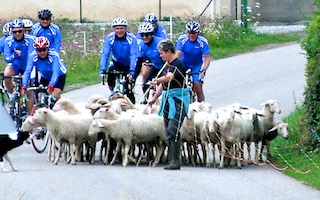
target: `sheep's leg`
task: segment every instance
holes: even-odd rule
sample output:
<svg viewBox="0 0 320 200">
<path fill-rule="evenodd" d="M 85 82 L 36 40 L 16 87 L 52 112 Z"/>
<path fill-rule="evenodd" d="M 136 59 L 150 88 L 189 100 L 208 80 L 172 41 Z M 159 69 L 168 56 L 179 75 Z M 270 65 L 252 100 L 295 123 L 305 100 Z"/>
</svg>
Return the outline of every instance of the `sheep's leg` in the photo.
<svg viewBox="0 0 320 200">
<path fill-rule="evenodd" d="M 106 150 L 105 157 L 103 164 L 106 165 L 108 162 L 109 157 L 108 159 L 110 148 L 110 138 L 106 138 L 106 145 L 105 143 L 106 147 L 105 146 Z"/>
<path fill-rule="evenodd" d="M 143 156 L 142 153 L 141 155 L 139 151 L 139 153 L 138 156 L 139 154 L 138 160 L 136 166 L 138 166 L 139 165 L 141 160 Z M 145 147 L 146 146 L 142 146 L 141 150 L 143 151 Z"/>
<path fill-rule="evenodd" d="M 224 138 L 221 138 L 221 157 L 219 167 L 219 169 L 223 169 L 224 167 L 224 159 L 226 151 L 226 147 L 225 140 Z"/>
<path fill-rule="evenodd" d="M 74 144 L 70 144 L 71 154 L 71 163 L 72 165 L 76 165 L 76 154 L 75 156 L 76 152 L 76 145 Z"/>
<path fill-rule="evenodd" d="M 213 163 L 213 168 L 217 167 L 216 166 L 215 155 L 215 145 L 216 144 L 212 143 L 212 150 L 213 160 L 212 165 Z"/>
<path fill-rule="evenodd" d="M 0 166 L 4 173 L 5 172 L 6 173 L 10 171 L 5 167 L 5 166 L 3 161 L 0 161 Z"/>
<path fill-rule="evenodd" d="M 107 151 L 106 148 L 107 143 L 106 145 L 106 140 L 102 140 L 101 145 L 99 159 L 99 161 L 103 163 L 102 160 L 103 162 L 102 156 L 103 158 L 103 150 L 105 150 L 104 152 L 106 157 L 106 152 Z"/>
<path fill-rule="evenodd" d="M 237 161 L 237 168 L 240 169 L 241 169 L 242 165 L 241 167 L 241 155 L 239 142 L 237 142 L 235 146 L 235 155 L 234 153 L 235 158 Z"/>
<path fill-rule="evenodd" d="M 206 155 L 206 166 L 210 166 L 210 162 L 209 151 L 209 146 L 208 142 L 204 142 L 204 144 Z"/>
<path fill-rule="evenodd" d="M 95 162 L 95 156 L 96 142 L 94 141 L 92 141 L 90 145 L 91 151 L 91 153 L 90 164 L 94 164 Z"/>
<path fill-rule="evenodd" d="M 51 162 L 52 152 L 52 145 L 53 141 L 50 135 L 49 137 L 49 141 L 48 144 L 49 142 L 48 151 L 47 159 L 50 163 Z"/>
<path fill-rule="evenodd" d="M 57 145 L 58 147 L 57 154 L 55 159 L 54 164 L 57 165 L 60 159 L 62 148 L 61 149 L 62 145 L 61 143 Z"/>
<path fill-rule="evenodd" d="M 18 170 L 14 169 L 12 162 L 8 156 L 7 152 L 3 157 L 7 160 L 10 165 L 11 169 L 15 172 Z M 5 171 L 5 170 L 4 169 L 4 171 Z"/>
<path fill-rule="evenodd" d="M 125 144 L 124 153 L 123 160 L 123 164 L 122 162 L 123 167 L 126 167 L 128 163 L 128 153 L 130 149 L 130 144 L 126 143 Z"/>
<path fill-rule="evenodd" d="M 256 150 L 255 151 L 255 155 L 256 153 L 255 158 L 255 164 L 258 164 L 259 162 L 259 158 L 262 152 L 261 153 L 262 149 L 262 142 L 260 141 L 257 143 L 255 143 Z"/>
<path fill-rule="evenodd" d="M 113 165 L 119 152 L 121 145 L 121 143 L 119 142 L 117 142 L 116 150 L 111 162 L 110 161 L 110 165 Z"/>
<path fill-rule="evenodd" d="M 154 161 L 152 165 L 152 167 L 155 167 L 159 162 L 160 158 L 163 153 L 164 149 L 164 146 L 161 144 L 158 143 L 154 145 L 156 145 L 156 156 Z"/>
</svg>

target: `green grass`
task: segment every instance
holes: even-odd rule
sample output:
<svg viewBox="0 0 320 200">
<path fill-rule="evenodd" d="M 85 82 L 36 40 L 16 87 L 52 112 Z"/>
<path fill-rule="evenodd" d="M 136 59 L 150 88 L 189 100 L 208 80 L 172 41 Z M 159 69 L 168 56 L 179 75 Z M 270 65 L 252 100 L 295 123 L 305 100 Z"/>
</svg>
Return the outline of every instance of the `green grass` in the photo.
<svg viewBox="0 0 320 200">
<path fill-rule="evenodd" d="M 284 170 L 284 174 L 292 177 L 297 180 L 301 181 L 308 185 L 320 190 L 320 156 L 319 152 L 307 150 L 309 148 L 305 146 L 311 133 L 310 131 L 306 130 L 305 125 L 306 124 L 303 119 L 304 113 L 304 107 L 298 107 L 295 112 L 294 112 L 283 120 L 289 123 L 289 137 L 288 141 L 278 136 L 274 141 L 271 142 L 271 151 L 273 158 L 273 162 L 271 162 L 280 168 L 288 167 Z"/>
</svg>

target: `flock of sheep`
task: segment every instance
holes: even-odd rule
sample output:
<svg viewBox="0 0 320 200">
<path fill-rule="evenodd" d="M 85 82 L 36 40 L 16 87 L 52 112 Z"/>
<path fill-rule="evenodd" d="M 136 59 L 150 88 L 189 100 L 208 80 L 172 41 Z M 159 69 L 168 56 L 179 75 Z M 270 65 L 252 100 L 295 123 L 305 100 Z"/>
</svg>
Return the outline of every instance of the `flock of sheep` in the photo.
<svg viewBox="0 0 320 200">
<path fill-rule="evenodd" d="M 39 126 L 45 126 L 50 134 L 52 142 L 48 152 L 48 160 L 57 165 L 63 152 L 65 161 L 74 165 L 86 157 L 91 164 L 95 163 L 96 142 L 101 141 L 99 160 L 104 164 L 113 164 L 118 161 L 125 167 L 132 161 L 138 166 L 144 156 L 147 162 L 153 167 L 160 163 L 168 162 L 167 144 L 163 117 L 157 115 L 158 105 L 149 106 L 140 104 L 135 106 L 125 95 L 117 94 L 109 100 L 100 95 L 95 95 L 88 99 L 85 105 L 76 105 L 70 99 L 62 98 L 58 100 L 52 110 L 45 108 L 38 109 L 33 116 L 26 119 L 21 128 L 24 131 L 30 131 Z M 281 112 L 279 104 L 276 100 L 268 100 L 262 105 L 262 109 L 257 110 L 237 103 L 214 110 L 210 104 L 202 102 L 197 102 L 190 104 L 188 113 L 181 127 L 181 161 L 185 164 L 212 166 L 216 167 L 215 154 L 215 149 L 219 149 L 220 157 L 219 169 L 222 169 L 227 164 L 225 157 L 230 158 L 232 164 L 236 163 L 237 168 L 241 168 L 241 160 L 258 164 L 261 160 L 262 148 L 278 135 L 288 139 L 288 124 L 283 122 L 276 122 L 273 114 Z M 244 156 L 245 144 L 250 151 Z M 57 146 L 58 152 L 54 152 Z M 203 150 L 198 151 L 199 147 Z"/>
</svg>

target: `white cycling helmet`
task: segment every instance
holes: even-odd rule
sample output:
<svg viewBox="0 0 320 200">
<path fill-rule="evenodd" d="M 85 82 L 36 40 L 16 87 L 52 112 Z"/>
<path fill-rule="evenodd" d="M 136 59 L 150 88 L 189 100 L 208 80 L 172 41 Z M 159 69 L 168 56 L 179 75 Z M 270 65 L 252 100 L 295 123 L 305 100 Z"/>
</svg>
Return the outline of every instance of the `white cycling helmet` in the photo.
<svg viewBox="0 0 320 200">
<path fill-rule="evenodd" d="M 200 24 L 198 22 L 194 21 L 189 21 L 186 25 L 186 31 L 189 32 L 194 32 L 199 33 L 200 31 Z"/>
<path fill-rule="evenodd" d="M 33 22 L 31 20 L 27 19 L 23 19 L 22 22 L 24 23 L 24 27 L 27 28 L 31 28 L 33 26 Z"/>
<path fill-rule="evenodd" d="M 140 24 L 138 28 L 138 33 L 141 34 L 153 34 L 154 30 L 154 28 L 152 24 L 148 22 L 144 22 Z"/>
<path fill-rule="evenodd" d="M 112 23 L 112 27 L 117 26 L 127 26 L 128 23 L 127 22 L 124 18 L 117 18 L 115 19 L 114 19 Z"/>
<path fill-rule="evenodd" d="M 11 33 L 11 29 L 10 22 L 6 23 L 3 27 L 3 33 L 5 36 L 9 36 Z"/>
<path fill-rule="evenodd" d="M 148 14 L 147 14 L 144 19 L 144 22 L 148 22 L 154 25 L 155 24 L 158 22 L 158 19 L 156 15 L 152 13 Z"/>
</svg>

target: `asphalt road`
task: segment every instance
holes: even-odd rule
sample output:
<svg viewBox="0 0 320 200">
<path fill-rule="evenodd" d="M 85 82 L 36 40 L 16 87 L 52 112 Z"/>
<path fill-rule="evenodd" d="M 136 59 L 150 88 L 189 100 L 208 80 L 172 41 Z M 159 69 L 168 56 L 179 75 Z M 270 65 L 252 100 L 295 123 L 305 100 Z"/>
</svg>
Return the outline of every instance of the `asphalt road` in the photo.
<svg viewBox="0 0 320 200">
<path fill-rule="evenodd" d="M 77 163 L 76 167 L 61 162 L 56 167 L 48 162 L 45 154 L 38 154 L 33 150 L 31 145 L 24 145 L 14 150 L 9 154 L 18 172 L 0 173 L 0 200 L 31 199 L 136 199 L 221 199 L 268 199 L 313 200 L 320 199 L 320 192 L 306 185 L 287 176 L 268 165 L 258 166 L 244 166 L 241 170 L 233 168 L 226 168 L 221 170 L 208 167 L 198 167 L 182 166 L 181 171 L 164 171 L 162 164 L 152 169 L 143 164 L 137 167 L 133 165 L 123 168 L 118 164 L 114 166 L 105 166 L 97 162 L 94 166 L 87 163 Z M 278 99 L 283 112 L 276 116 L 279 120 L 294 111 L 296 105 L 301 104 L 305 85 L 304 71 L 306 63 L 306 59 L 299 45 L 295 44 L 270 50 L 245 54 L 215 61 L 212 61 L 206 77 L 204 88 L 207 102 L 211 103 L 216 108 L 237 102 L 256 108 L 261 108 L 260 104 L 269 99 Z M 85 102 L 92 94 L 102 94 L 108 96 L 108 91 L 106 87 L 99 84 L 63 94 L 64 97 L 68 97 L 78 103 Z M 138 101 L 142 94 L 138 87 L 137 91 Z"/>
</svg>

